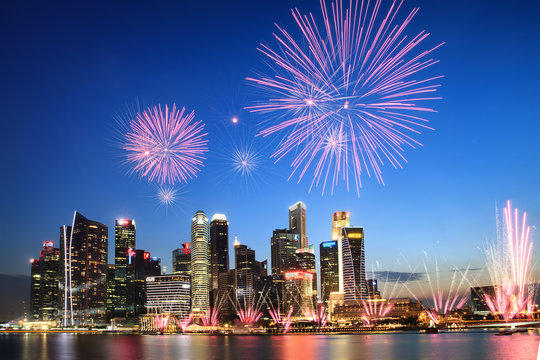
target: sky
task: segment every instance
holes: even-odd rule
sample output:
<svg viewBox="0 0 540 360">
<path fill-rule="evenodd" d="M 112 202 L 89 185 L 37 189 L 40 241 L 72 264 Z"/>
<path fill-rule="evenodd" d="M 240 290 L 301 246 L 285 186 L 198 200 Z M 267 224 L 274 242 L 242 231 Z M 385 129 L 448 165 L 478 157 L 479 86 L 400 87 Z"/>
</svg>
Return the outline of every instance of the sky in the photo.
<svg viewBox="0 0 540 360">
<path fill-rule="evenodd" d="M 438 112 L 428 116 L 434 129 L 419 136 L 423 147 L 406 151 L 407 163 L 403 169 L 383 168 L 384 187 L 373 178 L 364 177 L 360 196 L 340 185 L 332 195 L 309 189 L 309 179 L 288 181 L 290 159 L 274 164 L 269 158 L 273 144 L 250 135 L 263 119 L 243 109 L 253 103 L 253 89 L 245 78 L 266 70 L 265 59 L 256 49 L 260 43 L 274 44 L 275 23 L 296 33 L 290 8 L 319 15 L 319 1 L 180 1 L 48 2 L 7 0 L 0 3 L 0 64 L 1 114 L 0 238 L 3 248 L 0 274 L 30 275 L 29 259 L 38 256 L 43 240 L 59 241 L 59 226 L 70 223 L 75 210 L 109 226 L 109 246 L 112 250 L 115 218 L 135 218 L 137 225 L 137 246 L 160 258 L 171 271 L 171 251 L 189 239 L 191 217 L 199 208 L 208 214 L 225 213 L 230 223 L 230 244 L 235 238 L 254 249 L 258 259 L 270 258 L 270 239 L 273 229 L 288 227 L 288 207 L 299 200 L 307 205 L 307 239 L 316 246 L 330 238 L 332 212 L 340 210 L 350 211 L 352 224 L 365 227 L 366 269 L 408 271 L 405 259 L 414 267 L 425 260 L 440 259 L 445 267 L 484 266 L 483 244 L 495 238 L 495 206 L 503 207 L 508 198 L 521 210 L 527 211 L 534 237 L 540 238 L 539 106 L 540 90 L 538 1 L 473 1 L 405 0 L 405 9 L 421 8 L 410 27 L 411 33 L 424 29 L 431 33 L 428 44 L 446 43 L 433 55 L 441 62 L 428 71 L 444 75 L 439 95 L 444 98 L 431 104 Z M 137 104 L 176 104 L 193 111 L 206 125 L 210 150 L 199 176 L 182 187 L 181 196 L 176 206 L 165 209 L 155 201 L 156 186 L 127 172 L 118 143 L 119 126 L 114 117 Z M 233 174 L 229 160 L 232 146 L 248 139 L 263 150 L 264 159 L 254 177 L 246 180 Z M 233 127 L 229 119 L 237 115 L 240 124 Z"/>
</svg>

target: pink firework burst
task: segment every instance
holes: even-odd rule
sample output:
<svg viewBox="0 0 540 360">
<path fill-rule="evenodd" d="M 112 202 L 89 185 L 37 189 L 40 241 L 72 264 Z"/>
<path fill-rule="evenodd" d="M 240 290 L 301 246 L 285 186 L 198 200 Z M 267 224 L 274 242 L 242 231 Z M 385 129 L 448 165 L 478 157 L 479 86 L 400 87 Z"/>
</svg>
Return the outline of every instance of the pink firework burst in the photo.
<svg viewBox="0 0 540 360">
<path fill-rule="evenodd" d="M 261 317 L 262 313 L 259 309 L 249 306 L 247 308 L 243 309 L 238 309 L 237 312 L 239 319 L 242 324 L 248 325 L 250 326 L 256 323 Z"/>
<path fill-rule="evenodd" d="M 177 325 L 181 328 L 182 332 L 184 332 L 185 333 L 187 328 L 190 324 L 193 318 L 193 313 L 189 313 L 189 315 L 183 318 L 178 318 L 176 319 Z"/>
<path fill-rule="evenodd" d="M 210 307 L 208 311 L 205 311 L 204 315 L 202 318 L 203 325 L 206 326 L 216 327 L 218 325 L 220 317 L 220 312 L 218 307 Z"/>
<path fill-rule="evenodd" d="M 131 166 L 131 170 L 151 181 L 156 181 L 161 184 L 166 183 L 174 184 L 179 181 L 186 182 L 197 175 L 203 165 L 204 155 L 208 150 L 204 130 L 204 124 L 200 121 L 194 121 L 194 112 L 186 113 L 185 108 L 178 109 L 174 103 L 171 108 L 167 105 L 163 108 L 159 105 L 145 110 L 136 114 L 134 118 L 129 122 L 128 129 L 123 140 L 122 147 L 126 153 L 126 162 Z"/>
<path fill-rule="evenodd" d="M 362 314 L 362 318 L 368 326 L 377 320 L 386 317 L 390 312 L 394 306 L 394 302 L 389 300 L 381 299 L 376 299 L 371 297 L 366 300 L 362 300 L 363 308 Z"/>
<path fill-rule="evenodd" d="M 251 111 L 268 114 L 270 124 L 258 133 L 262 136 L 280 135 L 281 140 L 272 156 L 276 162 L 288 155 L 293 156 L 291 178 L 296 174 L 299 182 L 307 174 L 312 177 L 310 188 L 321 185 L 323 194 L 328 183 L 332 191 L 342 178 L 349 191 L 349 178 L 354 178 L 358 195 L 361 184 L 361 175 L 365 170 L 368 176 L 374 175 L 379 183 L 383 183 L 381 167 L 387 163 L 396 168 L 401 168 L 406 161 L 404 155 L 405 147 L 415 147 L 422 144 L 413 138 L 423 129 L 430 129 L 422 113 L 435 111 L 419 103 L 440 98 L 432 96 L 439 86 L 433 82 L 442 76 L 417 78 L 418 73 L 438 62 L 427 57 L 440 45 L 422 51 L 420 47 L 429 34 L 423 31 L 411 37 L 404 32 L 419 9 L 413 9 L 401 22 L 397 19 L 402 2 L 393 2 L 387 10 L 381 10 L 381 0 L 372 1 L 356 0 L 344 5 L 342 0 L 337 0 L 329 6 L 321 0 L 322 20 L 318 21 L 312 14 L 302 15 L 298 9 L 293 9 L 292 14 L 299 28 L 298 37 L 280 27 L 274 36 L 278 44 L 275 49 L 263 44 L 259 49 L 271 62 L 273 75 L 249 78 L 265 95 L 261 102 L 247 108 Z"/>
</svg>

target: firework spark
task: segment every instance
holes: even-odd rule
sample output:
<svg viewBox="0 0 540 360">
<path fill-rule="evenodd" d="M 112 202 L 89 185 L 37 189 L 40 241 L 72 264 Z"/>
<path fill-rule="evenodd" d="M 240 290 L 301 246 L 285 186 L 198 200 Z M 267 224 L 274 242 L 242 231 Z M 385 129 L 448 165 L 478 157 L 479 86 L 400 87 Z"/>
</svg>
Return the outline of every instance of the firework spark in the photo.
<svg viewBox="0 0 540 360">
<path fill-rule="evenodd" d="M 162 110 L 161 104 L 137 113 L 134 119 L 130 121 L 128 130 L 124 138 L 122 146 L 126 153 L 126 162 L 132 167 L 132 171 L 151 181 L 156 181 L 161 184 L 166 183 L 173 184 L 177 182 L 186 182 L 197 175 L 203 165 L 204 155 L 207 151 L 207 142 L 204 131 L 204 124 L 200 121 L 194 121 L 194 112 L 186 113 L 185 107 L 179 110 L 174 103 L 170 110 L 167 104 Z"/>
<path fill-rule="evenodd" d="M 348 8 L 339 0 L 333 2 L 329 11 L 326 2 L 321 0 L 322 21 L 318 22 L 313 15 L 302 15 L 298 9 L 293 9 L 292 13 L 301 33 L 297 38 L 280 26 L 274 36 L 278 44 L 276 50 L 263 44 L 258 49 L 271 61 L 273 75 L 249 79 L 266 94 L 263 101 L 247 108 L 251 111 L 268 114 L 271 124 L 258 133 L 264 137 L 280 134 L 282 139 L 272 156 L 276 162 L 293 153 L 291 178 L 297 173 L 299 182 L 307 173 L 314 174 L 310 187 L 322 185 L 323 195 L 327 182 L 333 191 L 342 178 L 349 191 L 349 177 L 354 178 L 358 195 L 361 184 L 361 175 L 364 170 L 383 184 L 381 168 L 386 162 L 395 168 L 401 167 L 406 160 L 403 154 L 406 146 L 413 147 L 421 144 L 412 136 L 419 134 L 421 129 L 430 129 L 421 113 L 435 111 L 418 103 L 439 98 L 432 95 L 440 85 L 432 83 L 441 77 L 414 78 L 418 73 L 439 61 L 427 58 L 439 45 L 427 50 L 418 49 L 429 34 L 423 31 L 412 37 L 407 36 L 405 30 L 419 9 L 414 8 L 401 23 L 397 19 L 402 2 L 393 2 L 387 11 L 381 10 L 381 0 L 372 2 L 361 0 L 351 1 Z"/>
</svg>

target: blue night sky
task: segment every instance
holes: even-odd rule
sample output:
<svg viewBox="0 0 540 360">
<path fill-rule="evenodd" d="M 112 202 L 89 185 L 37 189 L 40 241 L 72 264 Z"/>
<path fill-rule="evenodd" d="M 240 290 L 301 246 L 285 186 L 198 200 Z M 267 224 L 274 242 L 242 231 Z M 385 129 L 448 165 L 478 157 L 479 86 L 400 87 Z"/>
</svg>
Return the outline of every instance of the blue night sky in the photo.
<svg viewBox="0 0 540 360">
<path fill-rule="evenodd" d="M 446 259 L 449 264 L 483 266 L 482 243 L 495 236 L 495 205 L 511 199 L 516 207 L 529 213 L 529 224 L 540 226 L 539 158 L 540 108 L 540 41 L 539 3 L 535 1 L 472 1 L 406 0 L 405 9 L 420 6 L 420 12 L 411 25 L 410 32 L 426 29 L 431 34 L 428 44 L 446 43 L 434 56 L 442 61 L 428 71 L 445 75 L 440 93 L 443 99 L 432 104 L 439 112 L 428 117 L 435 131 L 427 131 L 420 138 L 425 147 L 407 151 L 408 164 L 399 171 L 387 166 L 382 170 L 386 186 L 364 176 L 360 197 L 341 186 L 333 194 L 321 196 L 319 187 L 308 193 L 309 179 L 287 182 L 290 162 L 263 162 L 256 177 L 246 182 L 233 174 L 226 159 L 234 143 L 246 140 L 261 118 L 242 109 L 253 102 L 252 88 L 244 78 L 266 69 L 263 56 L 255 49 L 261 41 L 273 45 L 274 21 L 296 33 L 289 10 L 293 7 L 319 14 L 319 1 L 259 0 L 255 1 L 61 2 L 6 1 L 0 4 L 0 56 L 1 116 L 0 238 L 3 248 L 0 274 L 30 274 L 29 258 L 37 257 L 43 240 L 58 240 L 59 226 L 70 223 L 74 209 L 109 226 L 109 244 L 113 245 L 114 218 L 124 217 L 137 219 L 137 246 L 161 258 L 170 272 L 171 250 L 188 240 L 191 216 L 200 208 L 210 217 L 215 213 L 225 213 L 230 223 L 231 245 L 235 237 L 255 250 L 258 259 L 269 258 L 272 229 L 288 227 L 287 208 L 300 199 L 307 205 L 309 242 L 318 248 L 320 242 L 329 240 L 332 211 L 349 210 L 352 224 L 365 227 L 367 269 L 378 260 L 384 270 L 407 271 L 402 255 L 415 265 L 428 255 Z M 196 117 L 205 121 L 210 141 L 206 165 L 197 178 L 184 186 L 181 202 L 165 211 L 153 197 L 157 188 L 126 172 L 115 144 L 118 129 L 113 116 L 139 101 L 145 104 L 176 103 L 196 112 Z M 266 159 L 271 154 L 271 145 L 257 138 L 255 144 L 263 146 Z M 232 115 L 240 117 L 240 125 L 234 128 L 230 122 Z M 540 233 L 535 229 L 532 235 L 540 239 Z"/>
</svg>

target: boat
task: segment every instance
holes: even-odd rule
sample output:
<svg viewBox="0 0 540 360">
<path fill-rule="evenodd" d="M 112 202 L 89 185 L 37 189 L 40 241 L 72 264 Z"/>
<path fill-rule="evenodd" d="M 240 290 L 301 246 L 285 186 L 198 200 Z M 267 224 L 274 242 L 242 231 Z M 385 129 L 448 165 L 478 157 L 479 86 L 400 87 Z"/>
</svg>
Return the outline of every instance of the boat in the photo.
<svg viewBox="0 0 540 360">
<path fill-rule="evenodd" d="M 504 329 L 494 335 L 498 336 L 507 335 L 512 335 L 515 331 L 511 329 Z"/>
</svg>

